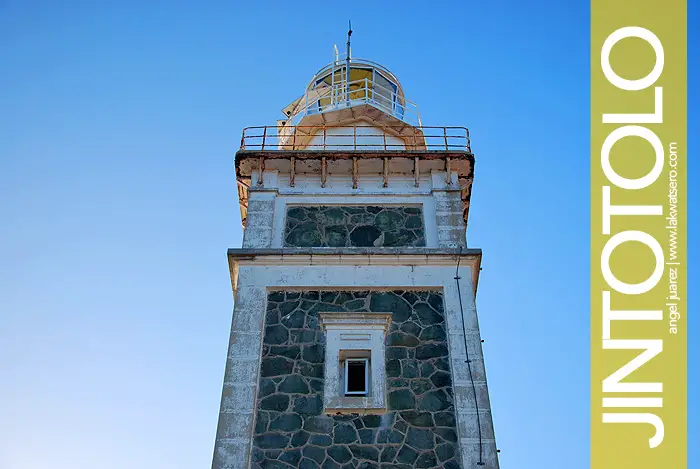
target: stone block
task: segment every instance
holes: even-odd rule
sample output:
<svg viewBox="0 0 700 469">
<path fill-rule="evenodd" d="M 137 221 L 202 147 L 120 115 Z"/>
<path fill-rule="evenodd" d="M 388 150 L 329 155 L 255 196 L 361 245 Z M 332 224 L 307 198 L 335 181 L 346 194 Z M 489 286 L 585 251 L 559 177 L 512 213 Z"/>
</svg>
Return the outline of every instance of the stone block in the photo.
<svg viewBox="0 0 700 469">
<path fill-rule="evenodd" d="M 222 393 L 221 412 L 252 412 L 255 404 L 255 386 L 245 385 L 236 385 L 224 384 Z"/>
<path fill-rule="evenodd" d="M 464 383 L 466 384 L 457 384 L 453 385 L 453 389 L 456 408 L 460 410 L 462 409 L 471 410 L 475 409 L 474 391 L 471 384 Z M 485 382 L 475 382 L 476 395 L 479 409 L 490 409 L 490 404 L 487 387 Z"/>
<path fill-rule="evenodd" d="M 236 358 L 249 359 L 256 358 L 260 355 L 261 339 L 261 334 L 254 332 L 243 332 L 235 331 L 231 333 L 228 358 Z"/>
<path fill-rule="evenodd" d="M 491 440 L 483 441 L 480 448 L 478 440 L 468 439 L 461 442 L 462 463 L 464 468 L 478 467 L 485 469 L 499 469 L 498 456 L 495 441 Z M 477 465 L 482 462 L 484 465 Z"/>
<path fill-rule="evenodd" d="M 245 230 L 242 245 L 243 248 L 268 248 L 271 246 L 272 234 L 272 230 L 268 227 L 258 227 L 254 225 L 248 225 Z"/>
<path fill-rule="evenodd" d="M 248 469 L 249 439 L 217 439 L 215 445 L 214 455 L 212 467 L 216 469 Z"/>
<path fill-rule="evenodd" d="M 244 413 L 221 413 L 219 417 L 216 440 L 227 439 L 248 439 L 252 433 L 253 413 L 251 412 Z"/>
<path fill-rule="evenodd" d="M 479 419 L 476 418 L 477 415 L 475 411 L 458 410 L 459 416 L 458 423 L 458 427 L 460 438 L 465 438 L 478 439 L 479 435 L 479 423 L 481 430 L 481 437 L 484 439 L 494 439 L 494 432 L 491 413 L 488 409 L 480 409 L 479 414 Z"/>
<path fill-rule="evenodd" d="M 229 358 L 227 361 L 226 373 L 225 374 L 224 383 L 233 384 L 257 384 L 258 378 L 259 364 L 258 357 L 252 358 Z"/>
</svg>

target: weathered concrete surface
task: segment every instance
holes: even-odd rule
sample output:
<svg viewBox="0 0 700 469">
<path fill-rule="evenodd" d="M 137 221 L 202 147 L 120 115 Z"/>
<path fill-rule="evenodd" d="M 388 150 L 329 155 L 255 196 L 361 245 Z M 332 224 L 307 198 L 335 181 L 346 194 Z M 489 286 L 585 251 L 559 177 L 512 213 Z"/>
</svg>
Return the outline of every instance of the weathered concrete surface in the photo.
<svg viewBox="0 0 700 469">
<path fill-rule="evenodd" d="M 461 296 L 457 292 L 454 267 L 455 258 L 447 256 L 415 255 L 416 265 L 402 265 L 402 256 L 394 256 L 395 263 L 387 268 L 393 256 L 383 256 L 383 265 L 372 265 L 378 261 L 370 256 L 353 256 L 349 259 L 335 254 L 319 264 L 316 256 L 301 257 L 304 262 L 287 265 L 288 257 L 281 263 L 277 255 L 263 256 L 237 255 L 235 273 L 238 284 L 236 291 L 236 303 L 219 425 L 220 429 L 215 448 L 214 469 L 227 469 L 250 468 L 252 432 L 244 417 L 238 424 L 230 414 L 252 414 L 256 406 L 256 394 L 261 362 L 262 342 L 268 290 L 310 289 L 353 290 L 389 290 L 426 289 L 443 292 L 445 328 L 448 335 L 449 358 L 460 455 L 465 467 L 473 467 L 479 456 L 477 421 L 481 424 L 484 469 L 497 469 L 498 465 L 485 377 L 474 297 L 475 260 L 481 256 L 465 257 L 462 261 L 460 276 Z M 468 374 L 462 322 L 463 320 L 472 368 L 473 384 Z M 476 389 L 478 402 L 472 398 Z M 364 259 L 364 264 L 357 262 L 358 257 Z M 228 429 L 237 424 L 238 430 Z M 460 309 L 460 301 L 463 305 L 463 315 Z M 235 435 L 247 435 L 247 439 Z"/>
<path fill-rule="evenodd" d="M 452 172 L 449 180 L 439 161 L 426 162 L 418 179 L 409 174 L 392 173 L 385 188 L 381 174 L 381 160 L 377 160 L 378 168 L 367 166 L 360 176 L 359 187 L 354 188 L 351 176 L 338 173 L 333 166 L 324 186 L 316 174 L 298 173 L 295 186 L 289 185 L 289 175 L 275 169 L 262 171 L 263 184 L 250 186 L 246 191 L 246 212 L 248 217 L 242 249 L 229 250 L 228 257 L 236 300 L 213 465 L 214 469 L 249 469 L 253 461 L 254 422 L 258 409 L 263 358 L 263 338 L 269 335 L 285 339 L 283 330 L 269 330 L 265 319 L 268 292 L 276 290 L 401 291 L 428 290 L 440 293 L 444 300 L 444 327 L 446 335 L 447 359 L 451 384 L 450 393 L 455 421 L 457 455 L 441 460 L 436 448 L 432 449 L 439 461 L 460 460 L 466 467 L 474 467 L 481 454 L 486 469 L 498 468 L 474 297 L 479 275 L 481 251 L 467 248 L 458 175 Z M 349 206 L 366 211 L 370 207 L 414 207 L 421 212 L 425 246 L 379 247 L 356 247 L 357 243 L 334 247 L 328 241 L 319 247 L 284 247 L 287 212 L 296 206 Z M 284 413 L 293 413 L 295 396 L 292 392 L 287 403 L 283 397 L 266 402 L 265 406 L 288 409 Z M 272 460 L 295 467 L 315 467 L 302 451 L 297 462 L 293 453 L 288 461 Z M 371 468 L 374 463 L 400 467 L 397 454 L 384 461 L 362 458 Z M 461 296 L 456 289 L 455 269 L 458 259 L 461 264 L 460 280 Z M 431 467 L 431 455 L 412 462 L 418 467 Z M 408 217 L 401 220 L 401 230 L 414 225 L 415 220 Z M 326 469 L 337 469 L 332 464 L 342 465 L 331 456 Z M 309 377 L 307 387 L 323 385 Z M 471 377 L 466 365 L 467 351 L 471 366 Z M 310 370 L 317 370 L 316 364 L 307 361 Z M 251 181 L 258 182 L 258 175 L 253 172 Z M 353 458 L 360 460 L 346 444 Z M 415 378 L 388 377 L 387 380 Z M 305 402 L 304 406 L 313 406 L 315 402 Z M 399 415 L 392 424 L 404 418 Z"/>
</svg>

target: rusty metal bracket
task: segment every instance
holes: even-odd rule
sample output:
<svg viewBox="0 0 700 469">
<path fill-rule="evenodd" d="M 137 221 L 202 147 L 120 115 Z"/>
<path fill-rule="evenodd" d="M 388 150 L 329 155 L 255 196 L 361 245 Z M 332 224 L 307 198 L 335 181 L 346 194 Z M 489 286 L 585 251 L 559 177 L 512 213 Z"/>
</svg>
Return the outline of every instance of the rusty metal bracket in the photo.
<svg viewBox="0 0 700 469">
<path fill-rule="evenodd" d="M 414 161 L 414 183 L 416 188 L 420 187 L 419 186 L 420 176 L 420 169 L 419 164 L 420 158 L 415 156 Z"/>
<path fill-rule="evenodd" d="M 257 185 L 263 185 L 263 174 L 265 166 L 264 159 L 263 157 L 259 157 L 258 162 L 258 180 Z"/>
<path fill-rule="evenodd" d="M 290 170 L 289 183 L 290 187 L 294 187 L 295 185 L 295 158 L 293 155 L 290 159 Z"/>
<path fill-rule="evenodd" d="M 389 164 L 389 159 L 385 156 L 383 159 L 383 187 L 388 187 Z"/>
<path fill-rule="evenodd" d="M 357 189 L 358 187 L 358 161 L 357 157 L 353 157 L 352 169 L 353 171 L 353 189 Z"/>
<path fill-rule="evenodd" d="M 452 185 L 451 170 L 451 161 L 450 157 L 446 157 L 445 162 L 446 177 L 446 181 L 447 185 Z"/>
</svg>

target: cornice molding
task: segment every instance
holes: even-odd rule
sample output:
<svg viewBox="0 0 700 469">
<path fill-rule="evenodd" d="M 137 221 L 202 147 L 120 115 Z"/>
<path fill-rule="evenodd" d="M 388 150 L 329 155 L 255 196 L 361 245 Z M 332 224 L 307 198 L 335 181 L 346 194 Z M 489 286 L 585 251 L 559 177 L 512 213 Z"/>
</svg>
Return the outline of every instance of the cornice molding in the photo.
<svg viewBox="0 0 700 469">
<path fill-rule="evenodd" d="M 227 250 L 233 290 L 236 288 L 239 267 L 303 267 L 366 266 L 416 266 L 456 268 L 458 261 L 461 266 L 470 268 L 474 293 L 476 293 L 481 266 L 482 253 L 480 249 L 410 248 L 296 248 L 274 249 L 232 249 Z"/>
<path fill-rule="evenodd" d="M 324 330 L 361 330 L 378 329 L 382 330 L 386 333 L 391 323 L 392 317 L 392 313 L 385 313 L 371 312 L 365 313 L 349 312 L 319 312 L 320 324 Z"/>
</svg>

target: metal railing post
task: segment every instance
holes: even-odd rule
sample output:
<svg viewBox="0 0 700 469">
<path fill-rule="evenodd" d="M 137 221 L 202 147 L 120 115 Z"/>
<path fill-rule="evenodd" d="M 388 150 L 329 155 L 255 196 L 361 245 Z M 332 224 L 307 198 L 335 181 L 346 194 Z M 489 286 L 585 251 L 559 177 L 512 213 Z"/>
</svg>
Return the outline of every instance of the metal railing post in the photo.
<svg viewBox="0 0 700 469">
<path fill-rule="evenodd" d="M 263 138 L 262 142 L 261 151 L 265 149 L 266 139 L 267 126 L 265 126 L 264 129 Z"/>
<path fill-rule="evenodd" d="M 443 127 L 444 139 L 445 145 L 445 149 L 447 152 L 448 148 L 447 129 L 446 127 Z"/>
<path fill-rule="evenodd" d="M 323 132 L 323 149 L 325 152 L 326 148 L 326 140 L 327 130 L 325 126 L 324 125 Z"/>
</svg>

